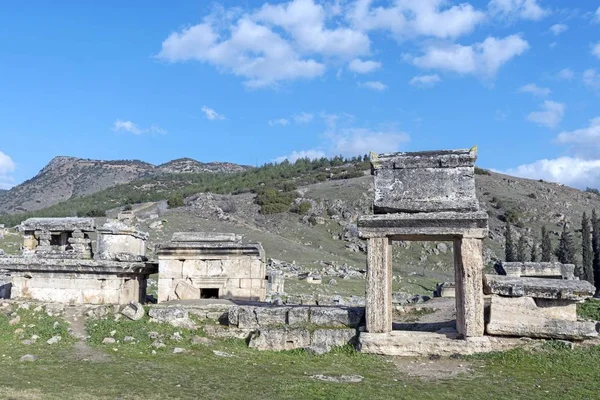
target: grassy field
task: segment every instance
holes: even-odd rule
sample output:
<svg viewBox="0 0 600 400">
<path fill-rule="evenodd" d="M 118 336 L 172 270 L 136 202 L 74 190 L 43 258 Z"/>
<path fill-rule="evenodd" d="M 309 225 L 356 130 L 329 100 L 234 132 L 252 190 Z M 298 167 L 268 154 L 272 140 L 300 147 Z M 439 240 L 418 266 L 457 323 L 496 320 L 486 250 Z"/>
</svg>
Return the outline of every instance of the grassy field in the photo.
<svg viewBox="0 0 600 400">
<path fill-rule="evenodd" d="M 88 341 L 84 344 L 68 337 L 65 322 L 42 312 L 19 310 L 20 322 L 11 326 L 7 322 L 15 317 L 4 310 L 0 316 L 0 354 L 2 372 L 0 376 L 0 398 L 7 399 L 265 399 L 465 399 L 485 397 L 491 399 L 597 399 L 600 388 L 600 369 L 595 367 L 600 355 L 600 347 L 569 349 L 559 343 L 547 342 L 536 351 L 514 350 L 508 352 L 452 359 L 403 359 L 361 354 L 349 348 L 340 348 L 326 355 L 316 356 L 302 351 L 274 352 L 260 352 L 248 348 L 243 340 L 220 339 L 209 345 L 193 345 L 190 339 L 195 335 L 203 335 L 201 330 L 192 332 L 147 321 L 87 321 Z M 361 375 L 363 381 L 356 383 L 325 382 L 314 378 L 315 374 L 333 377 Z M 157 332 L 166 347 L 154 350 L 148 332 Z M 18 358 L 27 353 L 39 356 L 36 362 L 21 362 Z M 21 340 L 35 334 L 40 337 L 34 345 L 24 345 Z M 45 341 L 57 334 L 64 338 L 58 343 L 50 346 Z M 102 339 L 112 334 L 117 342 L 113 344 L 102 344 Z M 187 350 L 182 354 L 172 354 L 175 346 Z M 132 343 L 124 343 L 125 335 L 137 338 Z M 180 331 L 181 340 L 172 336 L 175 331 Z M 431 370 L 439 370 L 435 375 L 426 374 Z M 214 354 L 214 350 L 222 352 L 226 356 Z M 456 369 L 465 372 L 455 376 Z"/>
</svg>

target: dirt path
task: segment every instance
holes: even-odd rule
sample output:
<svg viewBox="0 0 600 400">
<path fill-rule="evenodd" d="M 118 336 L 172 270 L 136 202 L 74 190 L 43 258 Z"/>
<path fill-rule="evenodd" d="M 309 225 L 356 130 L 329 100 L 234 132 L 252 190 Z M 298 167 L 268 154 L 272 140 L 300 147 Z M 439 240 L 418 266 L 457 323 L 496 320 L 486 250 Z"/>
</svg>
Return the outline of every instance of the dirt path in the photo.
<svg viewBox="0 0 600 400">
<path fill-rule="evenodd" d="M 84 309 L 80 307 L 67 307 L 65 310 L 65 319 L 69 322 L 71 330 L 71 335 L 78 340 L 74 345 L 72 357 L 78 361 L 82 361 L 101 362 L 110 360 L 110 357 L 102 351 L 92 347 L 86 343 L 86 337 Z"/>
</svg>

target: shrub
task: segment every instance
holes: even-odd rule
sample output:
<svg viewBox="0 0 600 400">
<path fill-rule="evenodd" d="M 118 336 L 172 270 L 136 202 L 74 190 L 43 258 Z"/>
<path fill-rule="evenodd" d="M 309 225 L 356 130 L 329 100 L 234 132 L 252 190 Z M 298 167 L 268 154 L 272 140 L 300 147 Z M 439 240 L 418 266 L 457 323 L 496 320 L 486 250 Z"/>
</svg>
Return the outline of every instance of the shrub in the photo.
<svg viewBox="0 0 600 400">
<path fill-rule="evenodd" d="M 169 208 L 174 208 L 181 207 L 185 205 L 183 197 L 180 193 L 174 193 L 167 201 L 167 205 L 168 203 Z"/>
<path fill-rule="evenodd" d="M 518 224 L 521 217 L 521 214 L 517 211 L 513 209 L 510 209 L 505 212 L 504 217 L 505 217 L 505 221 L 511 224 Z"/>
<path fill-rule="evenodd" d="M 537 195 L 535 193 L 531 193 L 526 196 L 532 199 L 537 199 Z"/>
<path fill-rule="evenodd" d="M 104 210 L 100 209 L 92 209 L 82 214 L 86 217 L 105 217 L 106 215 Z"/>
<path fill-rule="evenodd" d="M 488 170 L 480 168 L 481 167 L 475 167 L 475 174 L 478 175 L 491 175 L 491 174 Z"/>
<path fill-rule="evenodd" d="M 312 206 L 312 204 L 311 203 L 307 201 L 303 201 L 294 208 L 293 211 L 298 214 L 302 215 L 306 215 L 311 210 Z"/>
</svg>

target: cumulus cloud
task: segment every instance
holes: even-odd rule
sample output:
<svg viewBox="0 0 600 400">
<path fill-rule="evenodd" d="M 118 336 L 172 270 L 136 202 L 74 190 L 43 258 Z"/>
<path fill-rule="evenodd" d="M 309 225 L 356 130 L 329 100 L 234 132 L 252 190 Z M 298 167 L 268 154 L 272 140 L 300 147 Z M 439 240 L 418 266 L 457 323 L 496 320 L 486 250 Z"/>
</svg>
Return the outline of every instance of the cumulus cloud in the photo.
<svg viewBox="0 0 600 400">
<path fill-rule="evenodd" d="M 568 30 L 568 26 L 564 24 L 555 24 L 550 27 L 550 32 L 551 32 L 556 36 L 558 36 Z"/>
<path fill-rule="evenodd" d="M 486 17 L 484 12 L 477 10 L 471 5 L 467 3 L 452 5 L 445 1 L 439 0 L 424 0 L 416 1 L 410 0 L 390 1 L 391 6 L 373 5 L 373 0 L 357 0 L 351 6 L 347 18 L 355 28 L 367 31 L 378 30 L 390 32 L 399 40 L 412 37 L 425 36 L 446 39 L 453 39 L 472 32 L 476 26 L 482 23 Z"/>
<path fill-rule="evenodd" d="M 201 110 L 205 115 L 205 117 L 209 120 L 223 120 L 225 119 L 224 115 L 218 113 L 213 109 L 209 107 L 205 106 L 204 105 L 201 109 Z"/>
<path fill-rule="evenodd" d="M 540 87 L 533 83 L 532 83 L 521 86 L 519 89 L 519 92 L 528 93 L 535 95 L 533 96 L 538 96 L 543 97 L 548 96 L 551 92 L 552 91 L 548 88 L 544 87 Z"/>
<path fill-rule="evenodd" d="M 289 120 L 284 118 L 278 118 L 280 119 L 269 120 L 268 123 L 271 126 L 277 126 L 277 125 L 281 126 L 285 126 L 289 124 Z"/>
<path fill-rule="evenodd" d="M 532 20 L 536 21 L 541 19 L 550 14 L 550 11 L 541 7 L 536 0 L 492 0 L 488 3 L 488 7 L 490 14 L 504 18 Z"/>
<path fill-rule="evenodd" d="M 588 88 L 596 90 L 596 89 L 600 90 L 600 73 L 599 73 L 594 69 L 593 68 L 585 70 L 582 76 L 583 80 L 583 82 Z"/>
<path fill-rule="evenodd" d="M 526 119 L 537 124 L 551 128 L 555 128 L 563 119 L 566 107 L 563 103 L 553 102 L 555 101 L 546 100 L 542 105 L 542 111 L 531 112 Z"/>
<path fill-rule="evenodd" d="M 360 87 L 365 88 L 372 90 L 381 92 L 387 89 L 387 85 L 379 81 L 365 81 L 367 82 L 362 82 L 358 83 L 359 88 Z"/>
<path fill-rule="evenodd" d="M 313 118 L 313 114 L 305 112 L 300 113 L 293 116 L 294 122 L 299 124 L 312 122 Z"/>
<path fill-rule="evenodd" d="M 525 52 L 529 47 L 529 43 L 518 35 L 511 35 L 501 39 L 489 37 L 482 42 L 466 46 L 458 44 L 431 44 L 426 47 L 422 56 L 416 57 L 407 56 L 417 67 L 428 69 L 436 69 L 452 71 L 461 74 L 472 74 L 490 78 L 494 77 L 500 67 L 515 57 Z"/>
<path fill-rule="evenodd" d="M 543 179 L 547 181 L 558 182 L 570 186 L 582 189 L 586 187 L 598 187 L 600 182 L 600 160 L 589 160 L 573 157 L 561 157 L 554 159 L 547 159 L 539 160 L 533 163 L 521 165 L 515 168 L 504 171 L 508 174 L 520 177 L 534 179 Z"/>
<path fill-rule="evenodd" d="M 159 126 L 154 124 L 147 128 L 141 128 L 133 122 L 128 120 L 123 120 L 117 119 L 113 125 L 112 130 L 115 132 L 125 132 L 130 133 L 136 135 L 140 135 L 149 133 L 152 134 L 165 134 L 168 132 Z"/>
<path fill-rule="evenodd" d="M 561 144 L 566 144 L 571 146 L 570 151 L 581 157 L 582 156 L 600 158 L 600 116 L 589 120 L 589 126 L 571 131 L 563 131 L 557 136 L 556 141 Z"/>
<path fill-rule="evenodd" d="M 397 129 L 395 125 L 382 125 L 375 128 L 367 128 L 355 126 L 354 116 L 347 114 L 321 114 L 326 129 L 322 136 L 322 144 L 316 148 L 304 151 L 295 151 L 288 155 L 277 158 L 275 161 L 281 161 L 285 159 L 294 161 L 302 156 L 312 155 L 316 158 L 325 156 L 328 157 L 339 155 L 350 157 L 369 153 L 371 150 L 378 153 L 399 151 L 404 144 L 408 142 L 410 138 L 408 134 Z"/>
<path fill-rule="evenodd" d="M 594 21 L 597 23 L 600 23 L 600 8 L 599 6 L 595 13 Z"/>
<path fill-rule="evenodd" d="M 573 70 L 569 68 L 565 68 L 560 71 L 559 72 L 557 75 L 558 78 L 562 80 L 571 80 L 574 78 L 574 74 Z"/>
<path fill-rule="evenodd" d="M 10 156 L 1 151 L 0 152 L 0 189 L 7 189 L 11 188 L 14 184 L 14 180 L 11 175 L 16 169 L 16 165 Z"/>
<path fill-rule="evenodd" d="M 600 59 L 600 42 L 597 43 L 592 46 L 591 54 L 595 56 Z"/>
<path fill-rule="evenodd" d="M 418 75 L 412 78 L 409 82 L 410 85 L 423 88 L 429 88 L 434 86 L 442 80 L 436 73 L 431 75 Z"/>
<path fill-rule="evenodd" d="M 364 74 L 372 72 L 380 68 L 382 63 L 370 60 L 364 61 L 360 59 L 356 58 L 351 61 L 348 66 L 348 69 L 352 71 L 357 73 Z"/>
</svg>

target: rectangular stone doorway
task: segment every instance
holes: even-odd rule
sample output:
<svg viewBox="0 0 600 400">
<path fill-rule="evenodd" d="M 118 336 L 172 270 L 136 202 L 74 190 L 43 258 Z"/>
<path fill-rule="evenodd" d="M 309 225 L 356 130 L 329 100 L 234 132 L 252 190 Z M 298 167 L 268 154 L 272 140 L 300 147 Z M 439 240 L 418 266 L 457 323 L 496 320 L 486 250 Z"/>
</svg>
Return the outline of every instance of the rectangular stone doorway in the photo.
<svg viewBox="0 0 600 400">
<path fill-rule="evenodd" d="M 217 288 L 201 288 L 200 291 L 200 298 L 203 299 L 218 299 L 219 297 L 219 289 Z"/>
</svg>

